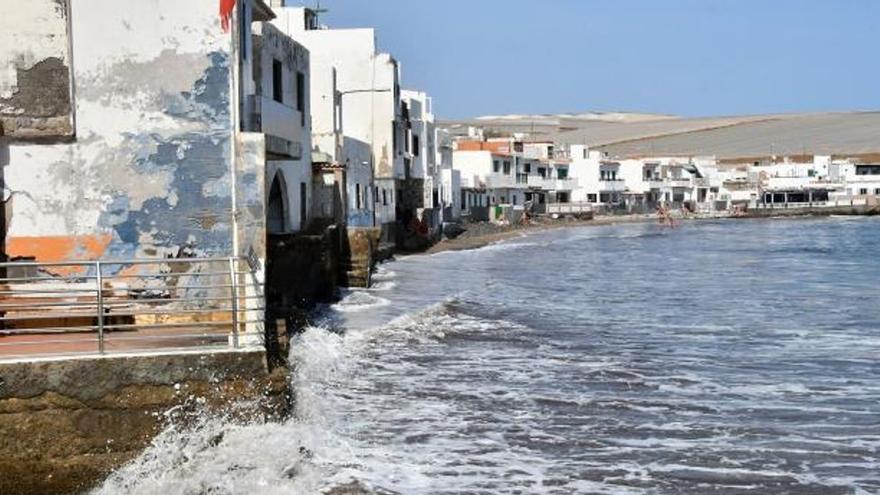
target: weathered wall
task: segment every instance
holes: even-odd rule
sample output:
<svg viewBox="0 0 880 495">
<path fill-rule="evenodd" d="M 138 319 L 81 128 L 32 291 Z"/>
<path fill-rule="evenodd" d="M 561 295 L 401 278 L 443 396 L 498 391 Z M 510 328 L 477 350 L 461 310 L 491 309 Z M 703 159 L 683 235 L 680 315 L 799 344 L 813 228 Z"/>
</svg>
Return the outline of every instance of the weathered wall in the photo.
<svg viewBox="0 0 880 495">
<path fill-rule="evenodd" d="M 10 256 L 35 256 L 42 261 L 56 258 L 137 257 L 232 254 L 232 212 L 230 78 L 231 35 L 222 33 L 218 25 L 216 0 L 93 0 L 71 4 L 71 16 L 77 140 L 69 144 L 41 145 L 10 144 L 5 169 L 9 251 Z M 28 31 L 32 25 L 20 25 L 17 31 Z"/>
<path fill-rule="evenodd" d="M 0 20 L 0 135 L 17 140 L 46 138 L 50 139 L 69 138 L 74 133 L 71 99 L 70 45 L 68 17 L 68 0 L 31 0 L 27 2 L 5 3 Z"/>
<path fill-rule="evenodd" d="M 334 225 L 320 233 L 312 235 L 300 234 L 281 234 L 269 236 L 266 277 L 266 294 L 268 311 L 274 319 L 290 308 L 302 307 L 315 302 L 329 302 L 335 298 L 339 276 L 340 232 Z"/>
<path fill-rule="evenodd" d="M 157 433 L 171 421 L 184 423 L 193 414 L 231 413 L 250 420 L 277 417 L 286 413 L 290 400 L 287 395 L 286 372 L 281 368 L 269 373 L 263 352 L 220 352 L 222 353 L 144 356 L 0 364 L 0 494 L 80 493 L 104 479 L 109 473 L 140 453 Z M 165 414 L 174 407 L 175 414 Z"/>
<path fill-rule="evenodd" d="M 377 260 L 379 242 L 381 235 L 381 228 L 347 228 L 340 261 L 340 284 L 347 287 L 359 287 L 366 288 L 370 287 L 372 270 Z"/>
</svg>

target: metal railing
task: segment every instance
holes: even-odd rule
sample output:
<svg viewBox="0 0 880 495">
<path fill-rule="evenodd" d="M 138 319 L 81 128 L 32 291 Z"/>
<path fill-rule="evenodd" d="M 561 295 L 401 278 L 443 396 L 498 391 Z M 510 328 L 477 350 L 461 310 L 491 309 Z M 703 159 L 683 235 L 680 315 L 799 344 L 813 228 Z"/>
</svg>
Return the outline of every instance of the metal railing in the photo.
<svg viewBox="0 0 880 495">
<path fill-rule="evenodd" d="M 856 207 L 863 206 L 868 206 L 868 200 L 863 198 L 852 198 L 850 199 L 821 201 L 803 202 L 783 202 L 775 203 L 769 202 L 763 203 L 759 202 L 753 207 L 756 209 L 789 209 L 812 208 Z"/>
<path fill-rule="evenodd" d="M 593 212 L 593 207 L 592 203 L 580 202 L 574 203 L 550 203 L 546 204 L 546 214 L 585 213 L 589 213 Z"/>
<path fill-rule="evenodd" d="M 229 258 L 187 258 L 177 259 L 0 263 L 0 359 L 58 356 L 101 355 L 116 353 L 148 352 L 217 347 L 238 348 L 247 342 L 262 342 L 265 305 L 262 278 L 245 259 Z"/>
</svg>

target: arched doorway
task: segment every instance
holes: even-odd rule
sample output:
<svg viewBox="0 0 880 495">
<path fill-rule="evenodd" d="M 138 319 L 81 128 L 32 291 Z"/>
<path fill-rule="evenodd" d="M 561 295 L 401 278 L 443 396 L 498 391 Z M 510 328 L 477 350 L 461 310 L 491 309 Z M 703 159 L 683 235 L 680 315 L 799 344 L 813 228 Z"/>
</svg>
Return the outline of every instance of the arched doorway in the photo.
<svg viewBox="0 0 880 495">
<path fill-rule="evenodd" d="M 287 231 L 289 226 L 288 217 L 288 210 L 286 202 L 285 186 L 284 179 L 280 172 L 275 175 L 270 188 L 267 205 L 267 222 L 266 227 L 268 233 L 273 234 L 283 233 Z"/>
</svg>

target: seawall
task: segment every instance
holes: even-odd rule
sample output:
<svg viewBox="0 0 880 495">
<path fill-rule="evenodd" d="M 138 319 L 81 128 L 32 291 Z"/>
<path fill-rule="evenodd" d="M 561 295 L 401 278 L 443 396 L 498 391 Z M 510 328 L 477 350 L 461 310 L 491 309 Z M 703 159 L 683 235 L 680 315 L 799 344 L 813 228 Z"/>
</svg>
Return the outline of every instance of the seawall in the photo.
<svg viewBox="0 0 880 495">
<path fill-rule="evenodd" d="M 743 216 L 749 218 L 787 217 L 808 216 L 855 215 L 853 216 L 866 215 L 880 215 L 880 205 L 859 205 L 855 206 L 811 207 L 779 208 L 755 209 L 748 210 Z"/>
<path fill-rule="evenodd" d="M 258 350 L 121 356 L 97 358 L 0 363 L 0 494 L 32 494 L 80 493 L 98 484 L 112 471 L 140 454 L 160 430 L 173 421 L 187 422 L 187 411 L 229 413 L 250 419 L 272 419 L 286 416 L 290 406 L 287 384 L 288 371 L 282 367 L 270 372 L 264 351 Z"/>
</svg>

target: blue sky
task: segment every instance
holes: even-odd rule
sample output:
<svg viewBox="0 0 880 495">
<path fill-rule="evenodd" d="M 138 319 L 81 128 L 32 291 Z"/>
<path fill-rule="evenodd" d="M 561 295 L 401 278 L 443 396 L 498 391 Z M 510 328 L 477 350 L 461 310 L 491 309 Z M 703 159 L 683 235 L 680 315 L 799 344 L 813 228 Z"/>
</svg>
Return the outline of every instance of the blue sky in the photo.
<svg viewBox="0 0 880 495">
<path fill-rule="evenodd" d="M 694 116 L 811 111 L 880 109 L 880 0 L 338 0 L 323 0 L 322 5 L 330 10 L 321 21 L 333 27 L 377 27 L 380 49 L 391 52 L 402 62 L 404 87 L 428 90 L 435 98 L 435 113 L 444 118 L 460 118 L 487 114 L 598 111 L 636 111 Z M 288 0 L 289 4 L 315 5 L 313 1 Z"/>
</svg>

